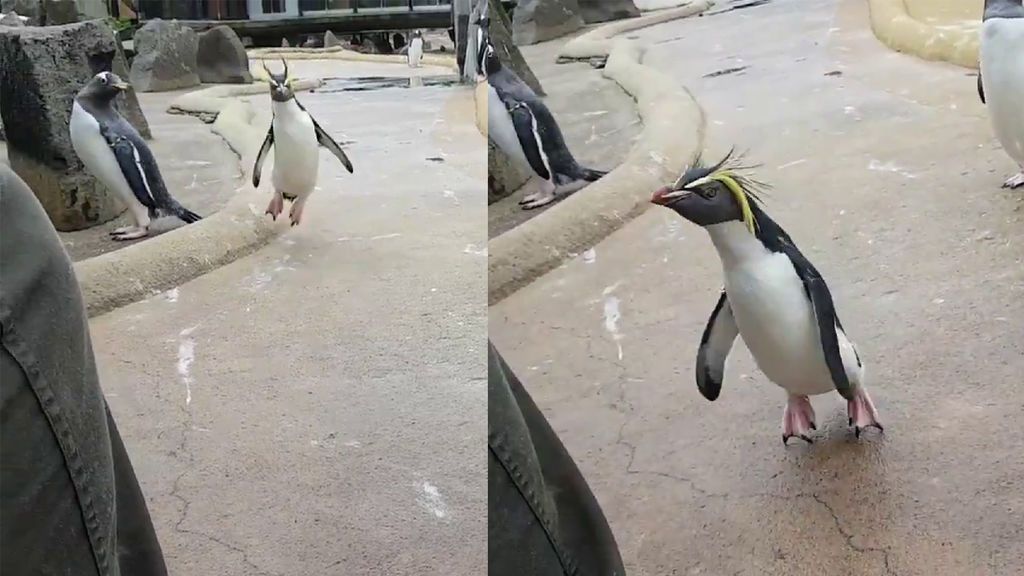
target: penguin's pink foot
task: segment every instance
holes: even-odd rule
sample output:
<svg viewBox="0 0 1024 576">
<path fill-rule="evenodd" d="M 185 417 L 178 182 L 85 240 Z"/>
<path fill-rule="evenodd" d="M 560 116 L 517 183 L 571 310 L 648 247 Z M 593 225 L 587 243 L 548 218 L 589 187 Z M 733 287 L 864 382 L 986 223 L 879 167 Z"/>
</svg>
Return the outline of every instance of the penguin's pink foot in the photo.
<svg viewBox="0 0 1024 576">
<path fill-rule="evenodd" d="M 275 193 L 271 200 L 265 213 L 271 215 L 274 220 L 283 212 L 284 204 L 284 199 L 281 193 Z"/>
<path fill-rule="evenodd" d="M 809 443 L 814 443 L 808 434 L 816 428 L 814 410 L 807 396 L 790 396 L 784 413 L 783 426 L 783 444 L 787 444 L 790 438 L 797 437 Z"/>
<path fill-rule="evenodd" d="M 881 431 L 885 430 L 879 421 L 877 412 L 869 395 L 863 387 L 858 386 L 854 393 L 854 398 L 848 401 L 848 406 L 849 424 L 854 427 L 856 436 L 859 437 L 862 431 L 870 427 L 874 427 Z"/>
<path fill-rule="evenodd" d="M 112 239 L 116 241 L 125 241 L 144 237 L 148 235 L 148 228 L 144 227 L 131 227 L 123 232 L 112 235 Z"/>
<path fill-rule="evenodd" d="M 289 216 L 291 221 L 291 226 L 295 226 L 300 223 L 304 207 L 305 198 L 301 198 L 293 202 L 290 212 Z"/>
<path fill-rule="evenodd" d="M 1014 176 L 1005 181 L 1002 187 L 1005 188 L 1015 189 L 1019 187 L 1024 186 L 1024 170 Z"/>
<path fill-rule="evenodd" d="M 110 234 L 112 236 L 118 236 L 127 233 L 136 229 L 136 227 L 130 226 L 123 226 L 125 227 L 120 227 L 111 231 Z"/>
</svg>

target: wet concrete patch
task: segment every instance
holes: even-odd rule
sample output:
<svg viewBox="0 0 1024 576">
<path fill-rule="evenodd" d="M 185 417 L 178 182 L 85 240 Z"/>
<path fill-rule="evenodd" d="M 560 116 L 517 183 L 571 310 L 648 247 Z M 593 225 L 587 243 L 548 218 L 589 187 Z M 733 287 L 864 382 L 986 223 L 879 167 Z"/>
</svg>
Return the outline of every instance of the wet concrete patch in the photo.
<svg viewBox="0 0 1024 576">
<path fill-rule="evenodd" d="M 325 79 L 324 85 L 312 92 L 328 93 L 352 91 L 372 91 L 393 88 L 400 88 L 404 89 L 426 87 L 443 87 L 459 85 L 459 77 L 455 75 L 439 75 L 435 76 L 396 77 L 376 76 Z"/>
</svg>

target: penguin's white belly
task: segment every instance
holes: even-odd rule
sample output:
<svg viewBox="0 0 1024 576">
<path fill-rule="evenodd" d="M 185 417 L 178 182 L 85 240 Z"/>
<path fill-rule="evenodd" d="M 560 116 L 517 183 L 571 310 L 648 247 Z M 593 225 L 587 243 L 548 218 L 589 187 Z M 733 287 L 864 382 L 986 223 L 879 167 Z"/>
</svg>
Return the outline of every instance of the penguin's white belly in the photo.
<svg viewBox="0 0 1024 576">
<path fill-rule="evenodd" d="M 292 114 L 283 119 L 279 114 L 274 118 L 274 148 L 275 156 L 272 180 L 275 189 L 281 193 L 301 197 L 308 195 L 316 187 L 319 163 L 319 146 L 312 120 L 305 114 Z"/>
<path fill-rule="evenodd" d="M 533 175 L 534 173 L 524 153 L 511 117 L 507 109 L 494 88 L 488 85 L 488 136 L 526 175 Z"/>
<path fill-rule="evenodd" d="M 821 346 L 813 310 L 802 283 L 788 257 L 780 253 L 768 253 L 762 258 L 740 264 L 725 272 L 725 287 L 740 334 L 759 367 L 770 380 L 795 395 L 811 395 L 824 393 L 834 389 Z"/>
<path fill-rule="evenodd" d="M 1024 19 L 993 18 L 983 24 L 981 35 L 981 68 L 983 87 L 994 130 L 1005 151 L 1024 168 Z"/>
<path fill-rule="evenodd" d="M 419 66 L 423 53 L 423 41 L 419 38 L 414 38 L 410 43 L 408 51 L 408 62 L 410 66 L 417 67 Z"/>
<path fill-rule="evenodd" d="M 70 136 L 74 150 L 89 172 L 105 186 L 119 196 L 128 206 L 147 211 L 135 196 L 122 171 L 112 150 L 100 132 L 99 123 L 76 102 L 74 102 L 69 125 Z"/>
</svg>

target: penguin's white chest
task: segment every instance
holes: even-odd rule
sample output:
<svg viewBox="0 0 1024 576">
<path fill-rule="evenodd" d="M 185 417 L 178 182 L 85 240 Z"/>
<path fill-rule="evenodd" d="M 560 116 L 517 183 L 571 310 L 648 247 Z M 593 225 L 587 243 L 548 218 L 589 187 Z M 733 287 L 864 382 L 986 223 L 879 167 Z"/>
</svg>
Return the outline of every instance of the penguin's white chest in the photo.
<svg viewBox="0 0 1024 576">
<path fill-rule="evenodd" d="M 987 103 L 994 130 L 1005 151 L 1024 168 L 1024 19 L 993 18 L 983 23 L 981 34 L 981 66 L 982 80 Z"/>
<path fill-rule="evenodd" d="M 69 126 L 70 137 L 75 152 L 90 173 L 129 206 L 142 206 L 136 198 L 123 174 L 115 156 L 104 137 L 102 136 L 98 122 L 75 101 L 73 105 Z"/>
<path fill-rule="evenodd" d="M 307 195 L 316 187 L 319 163 L 319 145 L 312 119 L 297 106 L 293 99 L 283 103 L 274 102 L 274 117 L 273 121 L 275 158 L 272 179 L 275 189 L 284 194 L 302 197 Z"/>
<path fill-rule="evenodd" d="M 525 175 L 532 175 L 533 172 L 526 157 L 516 131 L 510 114 L 494 88 L 488 84 L 488 136 L 519 168 Z"/>
<path fill-rule="evenodd" d="M 769 379 L 792 394 L 810 395 L 828 392 L 834 388 L 824 358 L 813 311 L 801 281 L 788 257 L 783 254 L 765 250 L 763 255 L 724 267 L 726 290 L 740 334 L 759 367 Z"/>
<path fill-rule="evenodd" d="M 417 67 L 420 65 L 423 53 L 423 40 L 417 37 L 411 40 L 408 50 L 408 62 L 410 66 Z"/>
</svg>

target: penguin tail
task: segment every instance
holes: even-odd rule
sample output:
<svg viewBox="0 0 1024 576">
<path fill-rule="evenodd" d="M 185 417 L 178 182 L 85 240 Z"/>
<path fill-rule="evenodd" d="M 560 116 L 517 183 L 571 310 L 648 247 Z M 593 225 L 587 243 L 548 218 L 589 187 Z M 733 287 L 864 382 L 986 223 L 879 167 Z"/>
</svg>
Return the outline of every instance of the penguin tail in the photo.
<svg viewBox="0 0 1024 576">
<path fill-rule="evenodd" d="M 580 178 L 585 181 L 592 182 L 596 181 L 605 176 L 608 172 L 581 167 L 580 174 Z"/>
<path fill-rule="evenodd" d="M 202 219 L 202 217 L 177 203 L 172 210 L 172 213 L 187 224 L 191 224 Z"/>
</svg>

